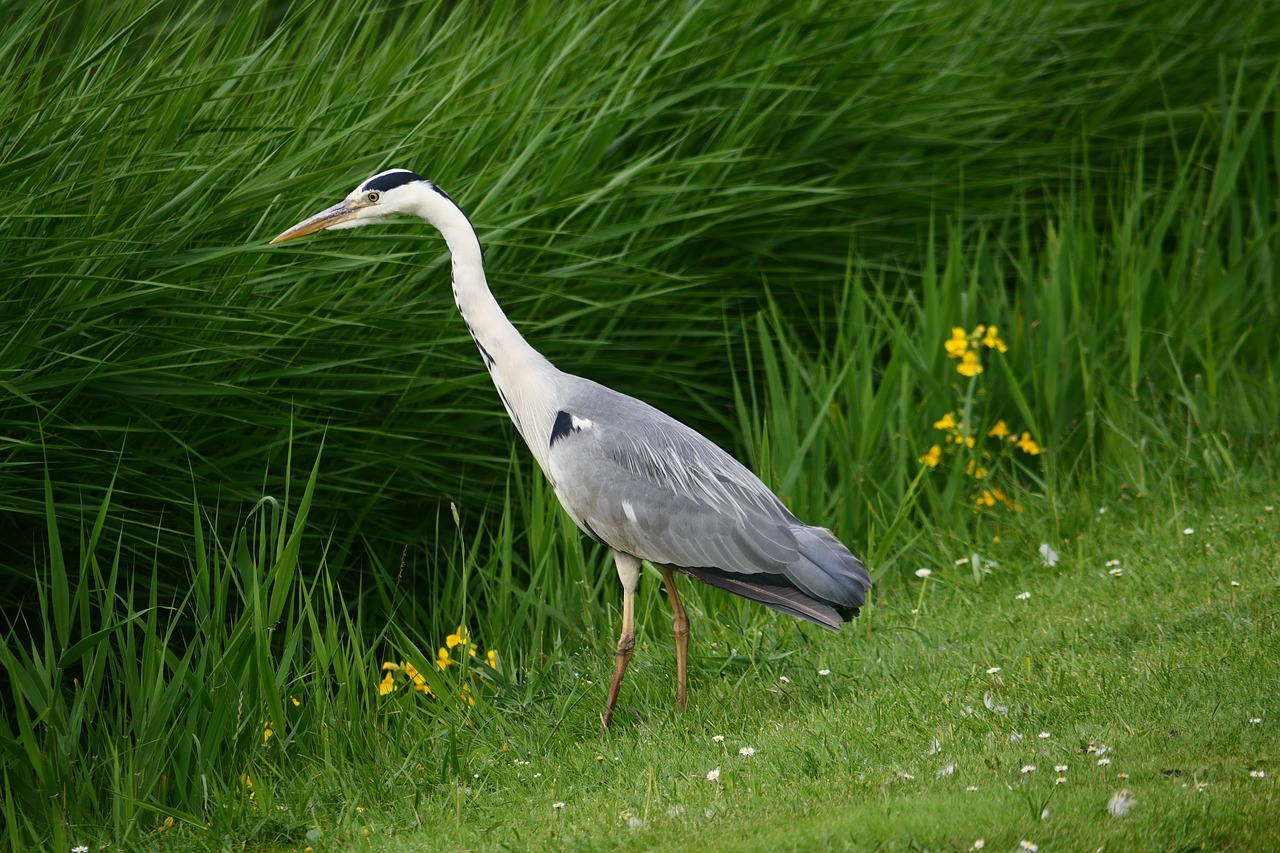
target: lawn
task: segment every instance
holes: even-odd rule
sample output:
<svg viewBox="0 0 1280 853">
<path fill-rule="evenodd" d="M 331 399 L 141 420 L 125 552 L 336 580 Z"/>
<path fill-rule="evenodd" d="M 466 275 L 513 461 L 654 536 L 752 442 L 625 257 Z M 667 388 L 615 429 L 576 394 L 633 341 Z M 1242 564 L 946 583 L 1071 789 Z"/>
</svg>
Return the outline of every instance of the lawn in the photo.
<svg viewBox="0 0 1280 853">
<path fill-rule="evenodd" d="M 1280 6 L 1191 2 L 1178 8 L 1094 0 L 808 4 L 779 0 L 526 3 L 517 11 L 468 4 L 117 2 L 16 7 L 0 39 L 3 204 L 0 215 L 0 846 L 15 849 L 416 849 L 974 849 L 1261 849 L 1280 846 L 1275 820 L 1280 502 Z M 866 612 L 837 636 L 684 579 L 694 629 L 688 709 L 676 710 L 669 614 L 656 570 L 644 570 L 637 651 L 610 731 L 598 726 L 620 622 L 618 580 L 607 554 L 577 533 L 514 431 L 452 302 L 445 245 L 414 221 L 268 246 L 271 237 L 391 165 L 432 177 L 471 215 L 498 302 L 554 363 L 655 404 L 709 436 L 751 467 L 801 519 L 831 528 L 870 568 L 875 584 Z"/>
</svg>

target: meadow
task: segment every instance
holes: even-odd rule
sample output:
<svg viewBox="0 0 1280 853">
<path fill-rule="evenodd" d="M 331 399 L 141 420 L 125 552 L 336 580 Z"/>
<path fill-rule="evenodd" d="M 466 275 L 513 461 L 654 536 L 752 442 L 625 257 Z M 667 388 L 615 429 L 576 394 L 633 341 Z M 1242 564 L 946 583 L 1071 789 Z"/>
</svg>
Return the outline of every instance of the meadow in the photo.
<svg viewBox="0 0 1280 853">
<path fill-rule="evenodd" d="M 0 608 L 0 845 L 16 849 L 674 849 L 696 844 L 751 849 L 1263 849 L 1280 845 L 1274 814 L 1280 644 L 1280 391 L 1280 10 L 1251 3 L 975 2 L 526 3 L 518 10 L 447 3 L 120 3 L 13 5 L 0 40 L 0 183 Z M 876 585 L 864 615 L 837 636 L 686 581 L 693 632 L 689 709 L 676 710 L 669 611 L 652 568 L 641 583 L 638 647 L 611 730 L 598 727 L 619 621 L 620 590 L 608 554 L 576 533 L 509 423 L 452 303 L 443 241 L 418 222 L 267 247 L 270 237 L 391 165 L 428 174 L 476 223 L 495 295 L 527 338 L 558 365 L 659 405 L 743 458 L 801 518 L 830 527 L 870 566 Z"/>
</svg>

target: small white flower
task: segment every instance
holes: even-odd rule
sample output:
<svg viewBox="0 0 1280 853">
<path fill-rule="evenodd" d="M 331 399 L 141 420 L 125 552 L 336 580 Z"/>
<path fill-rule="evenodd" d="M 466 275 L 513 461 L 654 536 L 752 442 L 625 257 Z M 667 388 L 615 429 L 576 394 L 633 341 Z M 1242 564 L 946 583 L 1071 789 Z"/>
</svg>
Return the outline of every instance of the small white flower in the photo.
<svg viewBox="0 0 1280 853">
<path fill-rule="evenodd" d="M 786 676 L 781 676 L 780 679 L 779 679 L 781 683 L 787 684 L 791 683 L 791 680 Z"/>
<path fill-rule="evenodd" d="M 1060 764 L 1054 766 L 1055 772 L 1060 773 L 1065 773 L 1068 769 L 1068 764 Z"/>
<path fill-rule="evenodd" d="M 1266 775 L 1264 770 L 1260 769 L 1251 770 L 1249 774 L 1251 778 L 1265 778 Z"/>
<path fill-rule="evenodd" d="M 565 807 L 565 803 L 562 801 L 557 801 L 552 804 L 553 809 L 559 810 L 563 810 Z"/>
<path fill-rule="evenodd" d="M 1031 594 L 1028 590 L 1018 594 L 1016 597 L 1017 600 L 1030 600 Z"/>
<path fill-rule="evenodd" d="M 1001 671 L 1001 667 L 997 666 L 992 666 L 987 669 L 987 673 L 993 675 L 998 673 Z"/>
<path fill-rule="evenodd" d="M 1021 767 L 1021 773 L 1025 775 L 1030 773 L 1036 770 L 1036 766 L 1033 764 L 1026 764 Z"/>
<path fill-rule="evenodd" d="M 1097 760 L 1097 766 L 1107 766 L 1111 764 L 1111 759 L 1106 757 L 1102 757 Z"/>
<path fill-rule="evenodd" d="M 1182 531 L 1184 535 L 1191 535 L 1195 533 L 1194 528 L 1188 527 Z"/>
<path fill-rule="evenodd" d="M 1249 723 L 1257 725 L 1262 723 L 1262 719 L 1257 717 L 1249 718 Z"/>
<path fill-rule="evenodd" d="M 979 789 L 977 785 L 966 786 L 966 792 L 977 792 Z"/>
<path fill-rule="evenodd" d="M 1117 567 L 1109 570 L 1109 574 L 1112 576 L 1118 577 L 1123 575 L 1123 568 Z"/>
<path fill-rule="evenodd" d="M 973 850 L 982 850 L 985 846 L 985 839 L 981 838 L 977 838 L 973 843 L 970 849 Z"/>
<path fill-rule="evenodd" d="M 1121 565 L 1121 561 L 1117 559 L 1111 559 L 1106 562 L 1106 567 L 1115 567 Z"/>
<path fill-rule="evenodd" d="M 900 773 L 900 778 L 910 781 L 915 779 L 914 775 L 908 773 L 902 772 L 904 773 Z"/>
<path fill-rule="evenodd" d="M 1111 798 L 1108 804 L 1108 810 L 1112 816 L 1119 818 L 1125 816 L 1134 804 L 1135 800 L 1131 792 L 1126 789 L 1122 789 Z"/>
<path fill-rule="evenodd" d="M 930 569 L 926 568 L 920 568 L 916 570 L 915 575 L 920 578 L 928 578 L 932 573 Z"/>
<path fill-rule="evenodd" d="M 72 853 L 88 853 L 89 848 L 85 845 L 78 845 L 70 849 Z"/>
<path fill-rule="evenodd" d="M 747 757 L 753 756 L 755 752 L 754 748 L 749 746 L 745 746 L 739 749 L 739 754 Z"/>
<path fill-rule="evenodd" d="M 825 669 L 819 669 L 818 674 L 821 676 L 827 676 L 831 673 L 830 669 L 823 668 Z"/>
<path fill-rule="evenodd" d="M 1029 853 L 1036 853 L 1039 849 L 1038 845 L 1028 840 L 1024 839 L 1019 841 L 1019 850 L 1026 851 Z"/>
<path fill-rule="evenodd" d="M 716 743 L 721 743 L 725 740 L 725 736 L 722 734 L 718 734 L 713 736 L 712 740 Z"/>
<path fill-rule="evenodd" d="M 1047 543 L 1042 543 L 1039 547 L 1039 552 L 1041 556 L 1044 567 L 1052 567 L 1056 566 L 1059 560 L 1059 554 Z"/>
<path fill-rule="evenodd" d="M 964 557 L 963 558 L 957 559 L 954 564 L 958 566 L 966 565 L 970 563 L 970 557 Z"/>
<path fill-rule="evenodd" d="M 955 763 L 951 763 L 939 769 L 936 774 L 939 777 L 943 777 L 953 775 L 955 771 Z"/>
<path fill-rule="evenodd" d="M 1050 816 L 1050 811 L 1047 806 L 1042 810 L 1041 817 L 1040 815 L 1042 821 L 1047 821 Z"/>
<path fill-rule="evenodd" d="M 1048 739 L 1051 737 L 1051 733 L 1047 731 L 1041 731 L 1038 736 L 1041 739 Z"/>
<path fill-rule="evenodd" d="M 1059 785 L 1065 783 L 1067 780 L 1065 776 L 1060 775 L 1055 778 L 1055 785 Z"/>
<path fill-rule="evenodd" d="M 1273 505 L 1266 505 L 1264 508 L 1265 511 L 1269 513 L 1273 513 L 1275 511 Z"/>
<path fill-rule="evenodd" d="M 1105 515 L 1108 511 L 1108 507 L 1104 506 L 1098 509 L 1098 515 Z"/>
<path fill-rule="evenodd" d="M 720 776 L 720 769 L 717 767 L 707 772 L 706 777 L 706 781 L 711 782 L 715 782 L 719 780 Z"/>
<path fill-rule="evenodd" d="M 1230 584 L 1233 587 L 1239 587 L 1241 586 L 1240 582 L 1231 579 Z"/>
</svg>

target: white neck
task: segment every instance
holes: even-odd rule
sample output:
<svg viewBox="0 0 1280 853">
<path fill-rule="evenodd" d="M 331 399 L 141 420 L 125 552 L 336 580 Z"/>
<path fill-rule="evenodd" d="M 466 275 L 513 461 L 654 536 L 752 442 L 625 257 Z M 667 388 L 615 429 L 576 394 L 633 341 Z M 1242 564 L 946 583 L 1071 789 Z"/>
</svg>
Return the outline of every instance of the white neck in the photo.
<svg viewBox="0 0 1280 853">
<path fill-rule="evenodd" d="M 460 208 L 440 192 L 424 184 L 417 184 L 416 213 L 442 232 L 452 258 L 453 292 L 457 306 L 480 352 L 510 416 L 538 459 L 542 463 L 556 409 L 556 368 L 524 339 L 508 319 L 493 296 L 487 284 L 479 240 L 469 220 Z"/>
</svg>

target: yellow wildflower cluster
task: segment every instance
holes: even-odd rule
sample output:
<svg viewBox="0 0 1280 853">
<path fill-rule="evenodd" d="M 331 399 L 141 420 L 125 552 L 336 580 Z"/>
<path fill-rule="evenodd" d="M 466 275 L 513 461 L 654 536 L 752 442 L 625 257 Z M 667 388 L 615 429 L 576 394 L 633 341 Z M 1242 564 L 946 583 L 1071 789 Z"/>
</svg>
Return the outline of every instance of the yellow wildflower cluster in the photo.
<svg viewBox="0 0 1280 853">
<path fill-rule="evenodd" d="M 384 662 L 381 669 L 386 673 L 379 685 L 379 695 L 387 695 L 398 689 L 397 675 L 402 676 L 404 681 L 412 686 L 413 691 L 430 696 L 434 695 L 424 676 L 413 664 L 406 662 L 399 664 L 392 662 Z M 461 663 L 462 657 L 454 657 L 454 650 L 458 656 L 465 654 L 469 658 L 477 658 L 477 646 L 471 641 L 469 633 L 464 626 L 459 626 L 456 631 L 446 637 L 446 645 L 439 648 L 435 662 L 436 668 L 441 671 Z M 490 669 L 498 670 L 498 657 L 495 650 L 491 649 L 486 652 L 484 659 Z M 464 684 L 461 689 L 461 696 L 471 705 L 475 705 L 469 684 Z M 473 677 L 479 677 L 479 673 L 473 673 Z"/>
<path fill-rule="evenodd" d="M 1004 455 L 1003 447 L 1015 447 L 1028 455 L 1039 455 L 1042 449 L 1027 430 L 1017 435 L 1002 418 L 984 432 L 969 422 L 975 391 L 972 381 L 967 389 L 959 392 L 960 415 L 950 411 L 934 422 L 933 428 L 943 433 L 942 441 L 931 445 L 917 460 L 930 469 L 938 467 L 949 454 L 967 458 L 964 472 L 975 480 L 974 507 L 979 511 L 1002 505 L 1014 511 L 1022 509 L 1002 489 L 990 483 L 992 471 Z M 1009 349 L 1000 337 L 997 326 L 978 325 L 971 333 L 960 327 L 954 327 L 943 346 L 949 358 L 958 359 L 957 372 L 972 380 L 984 371 L 979 353 L 984 349 L 1005 353 Z M 989 438 L 999 442 L 993 450 Z"/>
<path fill-rule="evenodd" d="M 951 336 L 943 345 L 949 357 L 960 361 L 956 369 L 961 375 L 972 378 L 984 371 L 979 354 L 981 348 L 992 349 L 1002 353 L 1007 352 L 1008 347 L 999 336 L 997 327 L 980 324 L 970 333 L 961 327 L 954 327 L 951 332 Z"/>
</svg>

